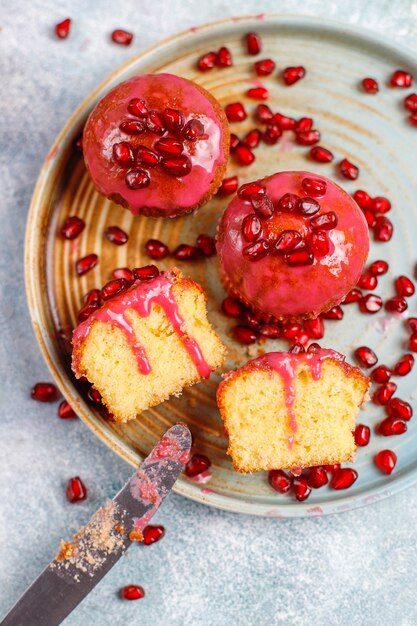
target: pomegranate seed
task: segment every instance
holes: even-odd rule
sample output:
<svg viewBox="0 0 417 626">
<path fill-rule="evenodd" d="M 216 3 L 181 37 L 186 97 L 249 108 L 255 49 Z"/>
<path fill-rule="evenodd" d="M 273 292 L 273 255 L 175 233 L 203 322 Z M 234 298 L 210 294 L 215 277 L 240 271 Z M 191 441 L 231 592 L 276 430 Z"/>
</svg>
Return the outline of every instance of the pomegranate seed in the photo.
<svg viewBox="0 0 417 626">
<path fill-rule="evenodd" d="M 322 257 L 329 253 L 330 248 L 330 244 L 327 233 L 319 230 L 311 233 L 307 238 L 307 242 L 310 247 L 315 256 Z"/>
<path fill-rule="evenodd" d="M 293 230 L 286 230 L 281 233 L 276 242 L 274 246 L 273 251 L 280 253 L 284 253 L 288 252 L 292 250 L 302 242 L 302 238 L 301 234 L 297 231 Z"/>
<path fill-rule="evenodd" d="M 312 130 L 308 131 L 301 131 L 296 134 L 296 141 L 299 145 L 303 145 L 308 146 L 313 145 L 319 142 L 321 138 L 321 133 L 317 130 Z"/>
<path fill-rule="evenodd" d="M 302 181 L 302 187 L 305 192 L 310 196 L 317 198 L 323 197 L 325 195 L 327 187 L 327 182 L 318 179 L 308 178 L 304 178 Z"/>
<path fill-rule="evenodd" d="M 417 114 L 415 113 L 413 113 L 409 115 L 408 120 L 409 123 L 414 126 L 417 126 Z"/>
<path fill-rule="evenodd" d="M 154 265 L 146 265 L 148 266 L 143 266 L 139 268 L 135 268 L 132 270 L 136 280 L 150 280 L 159 276 L 160 274 L 159 269 Z"/>
<path fill-rule="evenodd" d="M 78 313 L 77 318 L 79 322 L 83 322 L 84 321 L 96 310 L 101 306 L 98 302 L 94 302 L 92 303 L 88 303 L 83 306 Z"/>
<path fill-rule="evenodd" d="M 247 259 L 253 262 L 258 261 L 268 255 L 269 249 L 269 245 L 267 241 L 263 239 L 261 239 L 247 246 L 243 250 L 243 256 Z"/>
<path fill-rule="evenodd" d="M 395 467 L 397 460 L 397 456 L 393 451 L 389 450 L 381 450 L 375 457 L 375 463 L 382 473 L 387 474 L 391 474 Z"/>
<path fill-rule="evenodd" d="M 159 164 L 161 159 L 159 155 L 155 152 L 143 145 L 139 145 L 137 149 L 136 156 L 136 164 L 143 167 L 148 168 L 152 168 Z"/>
<path fill-rule="evenodd" d="M 415 332 L 413 332 L 409 339 L 409 349 L 413 352 L 417 352 L 417 333 Z"/>
<path fill-rule="evenodd" d="M 317 162 L 326 163 L 333 161 L 334 157 L 333 153 L 329 150 L 321 146 L 315 146 L 311 148 L 309 154 L 311 159 Z"/>
<path fill-rule="evenodd" d="M 390 379 L 392 375 L 391 369 L 384 365 L 379 365 L 372 371 L 371 376 L 372 381 L 382 384 L 387 383 Z"/>
<path fill-rule="evenodd" d="M 390 78 L 389 83 L 390 86 L 393 87 L 407 88 L 411 86 L 413 82 L 413 78 L 410 73 L 403 70 L 397 70 L 393 72 Z"/>
<path fill-rule="evenodd" d="M 417 111 L 417 95 L 416 93 L 412 93 L 405 97 L 404 101 L 403 102 L 405 109 L 412 113 L 416 113 Z"/>
<path fill-rule="evenodd" d="M 285 260 L 289 266 L 295 267 L 299 266 L 312 265 L 314 262 L 314 256 L 312 252 L 309 248 L 305 247 L 304 248 L 300 248 L 286 254 L 285 256 Z"/>
<path fill-rule="evenodd" d="M 350 468 L 340 468 L 334 473 L 329 485 L 334 489 L 339 490 L 346 489 L 351 487 L 357 479 L 358 475 L 354 469 Z"/>
<path fill-rule="evenodd" d="M 417 318 L 416 318 L 410 317 L 412 318 L 408 318 L 406 322 L 407 325 L 413 333 L 417 331 Z"/>
<path fill-rule="evenodd" d="M 133 151 L 129 143 L 124 141 L 113 144 L 112 152 L 114 160 L 122 166 L 128 166 L 134 163 L 134 156 Z"/>
<path fill-rule="evenodd" d="M 233 65 L 233 61 L 232 56 L 230 50 L 226 47 L 221 47 L 217 53 L 216 64 L 219 67 L 229 67 Z"/>
<path fill-rule="evenodd" d="M 58 38 L 63 39 L 67 38 L 70 32 L 70 29 L 72 21 L 70 18 L 67 18 L 54 26 L 55 33 Z"/>
<path fill-rule="evenodd" d="M 297 208 L 299 199 L 297 195 L 291 193 L 287 193 L 282 196 L 278 202 L 277 207 L 279 211 L 288 212 L 292 212 Z"/>
<path fill-rule="evenodd" d="M 144 100 L 139 98 L 132 98 L 127 106 L 127 110 L 132 114 L 138 117 L 143 118 L 147 117 L 148 113 L 148 109 Z"/>
<path fill-rule="evenodd" d="M 194 119 L 189 120 L 184 127 L 183 132 L 184 137 L 190 141 L 194 141 L 200 138 L 204 133 L 204 127 L 200 120 L 192 118 Z"/>
<path fill-rule="evenodd" d="M 165 534 L 165 530 L 164 526 L 160 525 L 146 525 L 142 532 L 143 534 L 143 539 L 142 543 L 145 545 L 150 545 L 158 541 L 163 538 Z"/>
<path fill-rule="evenodd" d="M 309 487 L 317 489 L 323 486 L 328 483 L 328 479 L 326 471 L 321 467 L 312 467 L 308 469 L 307 480 Z"/>
<path fill-rule="evenodd" d="M 247 50 L 248 54 L 255 55 L 261 52 L 262 48 L 262 44 L 260 36 L 256 32 L 251 32 L 246 35 L 246 42 Z"/>
<path fill-rule="evenodd" d="M 227 117 L 230 122 L 236 122 L 245 120 L 247 118 L 247 114 L 243 105 L 239 102 L 229 103 L 225 108 L 225 112 Z"/>
<path fill-rule="evenodd" d="M 370 438 L 370 428 L 367 426 L 362 424 L 358 424 L 355 429 L 354 433 L 354 437 L 356 445 L 360 447 L 363 447 L 368 445 Z"/>
<path fill-rule="evenodd" d="M 66 239 L 72 240 L 79 236 L 82 231 L 84 230 L 85 226 L 85 222 L 80 218 L 76 216 L 69 216 L 65 221 L 60 231 L 62 236 Z"/>
<path fill-rule="evenodd" d="M 275 339 L 279 337 L 280 335 L 280 328 L 277 326 L 273 324 L 264 324 L 259 326 L 258 333 L 262 336 L 268 338 Z"/>
<path fill-rule="evenodd" d="M 398 296 L 408 297 L 412 296 L 415 292 L 415 288 L 413 283 L 408 277 L 404 276 L 399 276 L 395 281 L 395 286 Z"/>
<path fill-rule="evenodd" d="M 150 110 L 147 117 L 146 122 L 147 129 L 151 132 L 158 135 L 163 135 L 166 129 L 165 129 L 161 115 L 155 110 Z"/>
<path fill-rule="evenodd" d="M 219 194 L 224 195 L 230 195 L 235 193 L 238 187 L 238 178 L 237 176 L 234 176 L 223 179 L 222 183 L 218 191 Z"/>
<path fill-rule="evenodd" d="M 364 210 L 369 209 L 371 209 L 372 205 L 372 199 L 370 195 L 365 191 L 361 190 L 358 190 L 354 192 L 353 197 L 356 202 L 360 208 Z"/>
<path fill-rule="evenodd" d="M 254 210 L 257 216 L 262 219 L 269 219 L 272 215 L 274 211 L 274 207 L 272 201 L 270 197 L 264 193 L 258 193 L 251 196 L 250 200 Z"/>
<path fill-rule="evenodd" d="M 268 473 L 268 481 L 271 487 L 281 494 L 287 493 L 291 488 L 293 480 L 292 477 L 282 470 L 270 470 Z"/>
<path fill-rule="evenodd" d="M 306 72 L 304 66 L 298 66 L 294 67 L 288 67 L 283 70 L 282 75 L 284 83 L 288 86 L 292 85 L 304 77 Z"/>
<path fill-rule="evenodd" d="M 185 474 L 189 477 L 193 477 L 202 473 L 207 470 L 211 467 L 211 462 L 207 456 L 200 454 L 194 454 L 187 463 L 185 467 Z"/>
<path fill-rule="evenodd" d="M 184 124 L 184 114 L 180 111 L 176 109 L 171 108 L 167 107 L 164 111 L 162 115 L 165 127 L 169 130 L 174 132 L 178 132 L 183 128 Z"/>
<path fill-rule="evenodd" d="M 299 323 L 293 322 L 295 323 L 290 323 L 286 325 L 282 328 L 282 334 L 283 338 L 291 340 L 298 336 L 302 329 L 301 325 Z"/>
<path fill-rule="evenodd" d="M 83 152 L 83 142 L 82 137 L 79 137 L 75 142 L 75 149 L 80 152 Z"/>
<path fill-rule="evenodd" d="M 101 291 L 101 296 L 104 301 L 108 300 L 112 298 L 122 292 L 126 290 L 129 285 L 125 279 L 121 278 L 117 279 L 114 279 L 105 284 Z"/>
<path fill-rule="evenodd" d="M 385 302 L 385 309 L 390 312 L 397 313 L 401 313 L 405 311 L 408 307 L 407 301 L 401 296 L 395 296 Z"/>
<path fill-rule="evenodd" d="M 309 496 L 311 492 L 311 488 L 305 476 L 297 476 L 299 477 L 294 477 L 292 486 L 295 497 L 298 501 L 302 501 L 306 500 Z"/>
<path fill-rule="evenodd" d="M 255 62 L 254 66 L 256 74 L 259 76 L 267 76 L 274 72 L 276 66 L 275 62 L 271 59 L 265 59 Z"/>
<path fill-rule="evenodd" d="M 378 295 L 374 294 L 368 294 L 362 298 L 359 302 L 359 306 L 362 313 L 369 314 L 374 314 L 379 311 L 382 307 L 382 299 Z"/>
<path fill-rule="evenodd" d="M 80 276 L 86 273 L 92 269 L 97 265 L 98 261 L 98 256 L 95 254 L 90 254 L 78 260 L 75 265 L 76 269 L 76 273 Z"/>
<path fill-rule="evenodd" d="M 243 143 L 249 148 L 251 149 L 256 148 L 259 144 L 262 136 L 260 131 L 257 129 L 253 129 L 247 133 L 243 139 Z"/>
<path fill-rule="evenodd" d="M 255 156 L 251 150 L 243 144 L 239 144 L 234 153 L 237 161 L 243 166 L 248 166 L 255 160 Z"/>
<path fill-rule="evenodd" d="M 90 401 L 95 404 L 100 405 L 102 401 L 102 399 L 101 395 L 98 390 L 92 387 L 91 387 L 88 392 L 87 396 Z"/>
<path fill-rule="evenodd" d="M 303 117 L 296 121 L 296 123 L 294 129 L 296 133 L 310 131 L 313 127 L 313 119 L 309 117 Z"/>
<path fill-rule="evenodd" d="M 225 314 L 231 317 L 237 317 L 241 316 L 243 312 L 243 308 L 240 302 L 230 297 L 226 297 L 222 302 L 222 309 Z"/>
<path fill-rule="evenodd" d="M 387 417 L 378 425 L 377 430 L 378 433 L 383 436 L 388 436 L 399 435 L 404 434 L 407 430 L 407 426 L 405 422 L 397 417 Z"/>
<path fill-rule="evenodd" d="M 375 214 L 370 210 L 364 210 L 363 213 L 369 229 L 373 229 L 374 225 L 375 227 L 376 218 Z"/>
<path fill-rule="evenodd" d="M 142 586 L 136 585 L 129 585 L 124 587 L 120 590 L 119 594 L 121 598 L 129 601 L 141 599 L 145 596 L 145 592 Z"/>
<path fill-rule="evenodd" d="M 311 216 L 316 214 L 320 209 L 320 205 L 318 201 L 313 198 L 303 197 L 298 200 L 297 209 L 302 215 L 307 216 Z"/>
<path fill-rule="evenodd" d="M 87 490 L 85 486 L 80 477 L 76 476 L 68 480 L 66 487 L 66 497 L 69 502 L 73 503 L 85 500 L 87 497 Z"/>
<path fill-rule="evenodd" d="M 50 383 L 41 382 L 35 384 L 31 391 L 31 397 L 35 400 L 41 402 L 53 402 L 57 400 L 59 396 L 58 390 L 54 384 Z"/>
<path fill-rule="evenodd" d="M 299 342 L 296 342 L 289 350 L 290 353 L 296 354 L 305 353 L 305 348 L 303 344 Z"/>
<path fill-rule="evenodd" d="M 181 244 L 173 251 L 173 257 L 177 259 L 177 260 L 186 261 L 195 259 L 198 255 L 198 249 L 194 246 L 186 244 Z"/>
<path fill-rule="evenodd" d="M 119 245 L 123 245 L 127 243 L 128 237 L 127 233 L 120 228 L 116 226 L 110 226 L 106 229 L 105 234 L 106 238 L 112 243 Z"/>
<path fill-rule="evenodd" d="M 62 419 L 73 419 L 77 417 L 76 413 L 74 411 L 67 401 L 63 400 L 60 404 L 58 408 L 58 416 Z"/>
<path fill-rule="evenodd" d="M 295 127 L 295 119 L 281 114 L 282 113 L 275 113 L 272 118 L 270 122 L 279 126 L 281 130 L 293 130 Z"/>
<path fill-rule="evenodd" d="M 371 205 L 371 210 L 376 213 L 379 213 L 384 214 L 390 211 L 391 209 L 391 203 L 387 198 L 379 196 L 372 198 Z"/>
<path fill-rule="evenodd" d="M 263 135 L 263 141 L 268 145 L 275 145 L 278 141 L 282 135 L 282 131 L 280 127 L 276 124 L 271 123 L 267 125 L 267 126 Z"/>
<path fill-rule="evenodd" d="M 372 401 L 376 404 L 382 405 L 386 405 L 392 397 L 397 389 L 397 385 L 392 382 L 387 382 L 379 387 L 374 393 L 372 397 Z"/>
<path fill-rule="evenodd" d="M 330 464 L 328 465 L 324 465 L 322 466 L 326 471 L 331 473 L 333 474 L 339 470 L 340 468 L 340 464 Z"/>
<path fill-rule="evenodd" d="M 243 313 L 243 319 L 244 325 L 248 327 L 253 329 L 257 329 L 259 326 L 259 322 L 258 318 L 252 313 L 247 311 Z"/>
<path fill-rule="evenodd" d="M 337 305 L 336 305 L 326 312 L 321 314 L 321 317 L 326 320 L 339 320 L 343 319 L 344 313 L 341 307 Z"/>
<path fill-rule="evenodd" d="M 128 120 L 121 123 L 119 127 L 121 131 L 127 134 L 132 135 L 139 135 L 143 133 L 145 129 L 145 125 L 142 121 L 138 120 Z"/>
<path fill-rule="evenodd" d="M 393 398 L 387 403 L 386 409 L 388 416 L 397 418 L 403 421 L 409 421 L 413 415 L 413 410 L 410 404 L 405 401 L 398 398 Z"/>
<path fill-rule="evenodd" d="M 112 272 L 112 277 L 116 279 L 118 279 L 123 278 L 130 286 L 134 281 L 134 276 L 132 271 L 128 268 L 118 268 Z"/>
<path fill-rule="evenodd" d="M 369 271 L 372 275 L 377 276 L 386 274 L 389 268 L 388 264 L 386 261 L 382 260 L 377 260 L 372 263 L 369 268 Z"/>
<path fill-rule="evenodd" d="M 150 258 L 155 259 L 161 259 L 166 258 L 169 254 L 169 249 L 167 245 L 160 241 L 155 239 L 149 239 L 145 244 L 145 252 Z"/>
<path fill-rule="evenodd" d="M 378 282 L 376 276 L 375 276 L 371 274 L 363 274 L 360 278 L 357 284 L 359 288 L 361 288 L 367 290 L 372 290 L 377 287 Z"/>
<path fill-rule="evenodd" d="M 377 217 L 375 222 L 374 229 L 374 236 L 377 241 L 381 241 L 385 242 L 390 240 L 392 236 L 393 232 L 393 225 L 391 221 L 387 218 L 382 215 Z"/>
<path fill-rule="evenodd" d="M 378 359 L 374 351 L 369 348 L 365 346 L 361 346 L 354 351 L 354 355 L 356 359 L 360 366 L 364 368 L 368 368 L 372 367 L 377 364 Z"/>
<path fill-rule="evenodd" d="M 409 374 L 413 367 L 414 363 L 414 359 L 413 355 L 409 354 L 404 354 L 393 367 L 393 373 L 398 376 L 405 376 Z"/>
<path fill-rule="evenodd" d="M 304 323 L 304 331 L 308 334 L 310 338 L 317 339 L 321 339 L 324 335 L 324 322 L 320 317 L 315 319 L 307 320 Z"/>
<path fill-rule="evenodd" d="M 349 304 L 353 302 L 359 302 L 362 298 L 362 293 L 359 289 L 355 288 L 351 289 L 353 290 L 350 290 L 341 303 L 345 304 Z"/>
<path fill-rule="evenodd" d="M 255 343 L 257 338 L 255 332 L 251 329 L 241 325 L 236 325 L 232 330 L 234 338 L 238 341 L 243 344 L 248 345 Z"/>
<path fill-rule="evenodd" d="M 258 104 L 255 111 L 255 116 L 257 120 L 261 123 L 267 123 L 271 121 L 273 117 L 273 114 L 269 106 L 264 104 Z"/>
<path fill-rule="evenodd" d="M 246 93 L 247 97 L 258 100 L 267 100 L 269 96 L 269 92 L 267 88 L 263 87 L 254 87 L 256 88 L 252 88 L 248 89 Z"/>
<path fill-rule="evenodd" d="M 217 60 L 217 56 L 216 52 L 211 51 L 201 56 L 197 62 L 197 66 L 200 71 L 207 71 L 211 69 L 215 66 Z"/>
<path fill-rule="evenodd" d="M 261 223 L 259 219 L 256 215 L 247 215 L 244 219 L 242 223 L 242 233 L 243 237 L 246 241 L 251 242 L 256 241 L 261 235 L 262 228 Z"/>
<path fill-rule="evenodd" d="M 144 188 L 150 186 L 150 178 L 148 173 L 144 170 L 137 169 L 139 170 L 132 170 L 126 174 L 125 180 L 128 187 L 133 190 Z"/>
<path fill-rule="evenodd" d="M 252 182 L 241 185 L 238 191 L 238 197 L 245 200 L 250 198 L 255 195 L 264 194 L 265 192 L 265 188 L 262 183 L 258 182 Z"/>
<path fill-rule="evenodd" d="M 101 299 L 100 289 L 91 289 L 84 297 L 84 302 L 89 303 L 100 303 Z"/>
<path fill-rule="evenodd" d="M 341 175 L 350 180 L 354 180 L 358 177 L 359 173 L 359 168 L 355 165 L 345 158 L 338 164 Z"/>
<path fill-rule="evenodd" d="M 233 152 L 237 147 L 241 143 L 239 137 L 233 133 L 231 133 L 230 136 L 230 151 Z"/>
<path fill-rule="evenodd" d="M 189 158 L 185 155 L 181 155 L 176 157 L 163 159 L 162 163 L 163 167 L 167 170 L 170 175 L 181 178 L 189 174 L 192 168 L 191 162 Z"/>
<path fill-rule="evenodd" d="M 216 251 L 214 238 L 206 234 L 201 234 L 197 237 L 196 244 L 197 249 L 205 256 L 209 257 L 214 255 Z"/>
<path fill-rule="evenodd" d="M 314 230 L 329 230 L 333 229 L 337 226 L 338 220 L 337 215 L 331 211 L 332 212 L 323 213 L 320 215 L 311 219 L 310 222 L 310 227 Z"/>
<path fill-rule="evenodd" d="M 373 78 L 364 78 L 361 82 L 362 87 L 365 92 L 372 94 L 376 94 L 379 90 L 379 86 L 377 81 Z"/>
<path fill-rule="evenodd" d="M 112 41 L 116 43 L 121 45 L 128 46 L 130 45 L 133 39 L 133 35 L 132 33 L 122 29 L 116 29 L 111 33 L 111 37 Z"/>
<path fill-rule="evenodd" d="M 182 143 L 170 137 L 163 137 L 155 143 L 154 147 L 159 154 L 165 157 L 173 157 L 181 155 L 184 149 L 184 147 Z"/>
</svg>

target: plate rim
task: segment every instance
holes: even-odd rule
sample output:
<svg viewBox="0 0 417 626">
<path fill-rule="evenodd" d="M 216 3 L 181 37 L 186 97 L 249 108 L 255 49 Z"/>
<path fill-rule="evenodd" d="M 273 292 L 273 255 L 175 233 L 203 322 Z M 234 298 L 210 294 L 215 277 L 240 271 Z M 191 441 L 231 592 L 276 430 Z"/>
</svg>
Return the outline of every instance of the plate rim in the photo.
<svg viewBox="0 0 417 626">
<path fill-rule="evenodd" d="M 42 204 L 42 193 L 45 185 L 50 176 L 57 173 L 72 137 L 71 132 L 86 115 L 92 103 L 101 91 L 107 88 L 111 81 L 158 49 L 190 37 L 193 29 L 189 28 L 158 41 L 122 63 L 105 77 L 76 108 L 55 138 L 40 169 L 30 202 L 26 225 L 24 247 L 24 273 L 26 297 L 30 318 L 37 342 L 47 366 L 64 398 L 70 402 L 81 419 L 104 444 L 133 467 L 143 460 L 142 456 L 128 447 L 114 432 L 103 427 L 102 422 L 92 412 L 63 369 L 54 344 L 42 319 L 49 314 L 42 305 L 38 294 L 44 285 L 40 252 L 44 252 L 45 246 L 36 235 Z M 368 488 L 364 494 L 343 495 L 322 504 L 303 502 L 286 503 L 282 507 L 282 501 L 269 505 L 212 491 L 183 479 L 177 480 L 173 489 L 176 493 L 200 503 L 230 512 L 280 518 L 306 517 L 352 510 L 380 500 L 406 489 L 417 481 L 417 468 L 386 478 L 385 484 Z M 273 23 L 315 27 L 339 34 L 364 39 L 386 51 L 408 57 L 411 64 L 417 64 L 417 53 L 410 47 L 389 38 L 381 42 L 381 35 L 361 26 L 346 24 L 337 20 L 318 16 L 273 12 L 223 18 L 210 21 L 195 27 L 197 33 L 207 33 L 227 25 L 258 24 L 263 20 Z"/>
</svg>

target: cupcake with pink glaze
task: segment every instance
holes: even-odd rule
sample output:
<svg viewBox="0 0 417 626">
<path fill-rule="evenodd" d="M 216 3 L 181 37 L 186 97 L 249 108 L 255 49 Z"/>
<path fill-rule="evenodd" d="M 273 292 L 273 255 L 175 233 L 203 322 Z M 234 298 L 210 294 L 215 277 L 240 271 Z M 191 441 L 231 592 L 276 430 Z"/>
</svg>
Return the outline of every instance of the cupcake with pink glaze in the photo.
<svg viewBox="0 0 417 626">
<path fill-rule="evenodd" d="M 83 150 L 85 163 L 96 188 L 100 193 L 127 208 L 135 215 L 141 214 L 158 217 L 171 217 L 189 213 L 209 200 L 220 186 L 227 164 L 229 149 L 229 132 L 228 123 L 222 108 L 212 95 L 195 83 L 171 74 L 144 74 L 130 79 L 116 86 L 100 100 L 88 118 L 83 135 Z"/>
<path fill-rule="evenodd" d="M 352 197 L 338 185 L 322 176 L 306 172 L 281 172 L 254 182 L 242 185 L 222 216 L 218 228 L 217 245 L 222 281 L 231 296 L 239 298 L 262 319 L 280 321 L 299 321 L 313 318 L 339 304 L 359 279 L 369 252 L 369 232 L 364 216 Z"/>
</svg>

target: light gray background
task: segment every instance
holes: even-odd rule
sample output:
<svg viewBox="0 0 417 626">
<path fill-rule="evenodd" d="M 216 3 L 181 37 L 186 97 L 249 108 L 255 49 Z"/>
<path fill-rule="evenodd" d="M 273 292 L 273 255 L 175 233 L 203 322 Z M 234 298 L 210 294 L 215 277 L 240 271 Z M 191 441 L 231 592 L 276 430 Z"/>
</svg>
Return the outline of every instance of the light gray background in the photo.
<svg viewBox="0 0 417 626">
<path fill-rule="evenodd" d="M 22 262 L 25 222 L 31 193 L 43 160 L 55 136 L 75 108 L 106 75 L 126 59 L 161 38 L 202 22 L 230 15 L 276 11 L 321 15 L 367 26 L 380 34 L 417 47 L 417 2 L 406 0 L 301 1 L 179 0 L 170 2 L 161 0 L 59 0 L 0 0 L 0 296 L 0 612 L 1 616 L 52 557 L 61 538 L 70 536 L 109 495 L 113 495 L 130 475 L 132 469 L 101 444 L 81 422 L 64 422 L 56 418 L 56 407 L 33 402 L 28 395 L 34 382 L 51 379 L 36 344 L 26 307 Z M 286 521 L 239 516 L 212 510 L 172 494 L 156 517 L 167 529 L 166 537 L 153 547 L 134 547 L 65 622 L 69 626 L 142 625 L 309 625 L 417 625 L 416 581 L 417 559 L 417 486 L 409 491 L 365 509 L 326 518 Z M 68 476 L 81 474 L 89 488 L 88 501 L 74 507 L 65 501 L 64 486 Z M 135 603 L 121 602 L 116 595 L 119 587 L 133 582 L 144 585 L 147 598 Z M 130 49 L 109 44 L 108 33 L 119 26 L 133 30 L 136 38 Z M 58 42 L 51 33 L 54 24 L 69 15 L 74 21 L 70 39 Z"/>
</svg>

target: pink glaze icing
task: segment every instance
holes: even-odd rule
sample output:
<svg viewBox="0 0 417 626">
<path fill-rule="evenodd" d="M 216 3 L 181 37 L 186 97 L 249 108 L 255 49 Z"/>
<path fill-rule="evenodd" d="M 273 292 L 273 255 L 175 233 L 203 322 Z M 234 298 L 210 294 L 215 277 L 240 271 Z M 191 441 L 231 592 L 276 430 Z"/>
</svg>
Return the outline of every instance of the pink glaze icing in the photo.
<svg viewBox="0 0 417 626">
<path fill-rule="evenodd" d="M 340 303 L 346 294 L 357 282 L 362 272 L 369 250 L 369 232 L 364 216 L 349 194 L 333 182 L 321 176 L 305 172 L 282 172 L 261 180 L 274 204 L 286 193 L 294 193 L 300 196 L 308 195 L 302 190 L 301 181 L 306 177 L 327 181 L 326 195 L 318 200 L 321 206 L 320 213 L 332 211 L 338 215 L 338 226 L 328 232 L 331 246 L 330 253 L 321 258 L 315 258 L 313 266 L 289 267 L 280 255 L 269 255 L 259 261 L 249 261 L 242 256 L 242 248 L 249 244 L 242 239 L 241 228 L 243 219 L 253 212 L 250 202 L 236 196 L 228 206 L 219 223 L 217 247 L 223 282 L 231 295 L 238 297 L 265 319 L 272 318 L 281 320 L 314 317 Z M 297 229 L 303 234 L 307 218 L 291 213 L 276 213 L 268 222 L 273 224 L 274 233 L 270 232 L 270 237 L 276 237 L 284 229 Z"/>
<path fill-rule="evenodd" d="M 79 348 L 86 338 L 95 322 L 109 323 L 123 331 L 128 342 L 136 357 L 140 373 L 146 375 L 150 373 L 152 369 L 143 346 L 137 342 L 133 327 L 125 314 L 126 310 L 133 309 L 142 317 L 146 317 L 150 315 L 153 304 L 157 304 L 163 308 L 170 322 L 183 343 L 194 363 L 201 377 L 208 378 L 211 370 L 204 357 L 200 347 L 194 339 L 188 336 L 182 329 L 184 321 L 179 312 L 172 290 L 172 275 L 168 271 L 158 277 L 146 282 L 136 281 L 130 289 L 108 301 L 99 309 L 94 312 L 74 330 L 72 342 L 74 347 L 73 358 L 73 368 L 76 374 L 79 366 Z"/>
<path fill-rule="evenodd" d="M 134 215 L 140 214 L 143 207 L 151 207 L 158 210 L 161 216 L 170 216 L 182 209 L 186 210 L 198 205 L 209 189 L 216 174 L 216 167 L 224 164 L 227 158 L 223 148 L 223 127 L 212 103 L 192 82 L 171 74 L 144 74 L 130 79 L 116 86 L 98 103 L 88 118 L 83 135 L 83 152 L 86 165 L 98 191 L 106 196 L 114 196 L 116 200 L 128 206 Z M 139 119 L 127 111 L 128 104 L 132 98 L 143 98 L 149 109 L 154 109 L 161 113 L 166 107 L 180 109 L 184 114 L 186 122 L 194 117 L 202 122 L 207 138 L 194 142 L 184 142 L 184 153 L 192 160 L 192 171 L 182 178 L 177 178 L 163 171 L 161 167 L 150 169 L 151 183 L 149 187 L 133 190 L 127 187 L 125 183 L 126 169 L 120 167 L 112 158 L 112 147 L 115 142 L 128 140 L 134 147 L 142 143 L 151 149 L 160 137 L 147 131 L 139 136 L 128 136 L 119 130 L 119 126 L 122 121 L 130 119 L 135 120 Z"/>
</svg>

